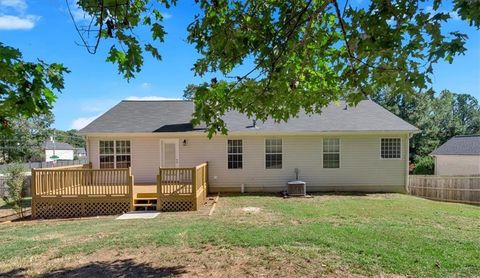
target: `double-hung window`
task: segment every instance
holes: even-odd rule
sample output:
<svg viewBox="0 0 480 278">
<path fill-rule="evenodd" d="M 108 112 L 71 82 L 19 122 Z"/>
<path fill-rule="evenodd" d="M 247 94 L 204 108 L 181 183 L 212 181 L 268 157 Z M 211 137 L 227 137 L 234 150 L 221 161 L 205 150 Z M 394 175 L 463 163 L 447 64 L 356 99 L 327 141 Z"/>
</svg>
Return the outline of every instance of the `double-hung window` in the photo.
<svg viewBox="0 0 480 278">
<path fill-rule="evenodd" d="M 282 139 L 266 139 L 265 142 L 265 165 L 266 169 L 281 169 L 282 167 Z"/>
<path fill-rule="evenodd" d="M 130 167 L 131 163 L 131 162 L 130 141 L 115 141 L 116 147 L 116 168 L 126 168 Z"/>
<path fill-rule="evenodd" d="M 323 141 L 323 168 L 340 168 L 340 139 L 338 138 L 324 138 Z"/>
<path fill-rule="evenodd" d="M 242 140 L 228 140 L 227 145 L 227 152 L 228 160 L 227 165 L 228 163 L 228 169 L 242 169 L 243 167 L 243 144 Z"/>
<path fill-rule="evenodd" d="M 99 153 L 100 167 L 101 169 L 116 168 L 127 168 L 131 166 L 131 156 L 130 141 L 124 140 L 110 140 L 106 141 L 99 141 Z"/>
<path fill-rule="evenodd" d="M 400 159 L 401 157 L 401 138 L 381 138 L 381 158 L 384 159 Z"/>
</svg>

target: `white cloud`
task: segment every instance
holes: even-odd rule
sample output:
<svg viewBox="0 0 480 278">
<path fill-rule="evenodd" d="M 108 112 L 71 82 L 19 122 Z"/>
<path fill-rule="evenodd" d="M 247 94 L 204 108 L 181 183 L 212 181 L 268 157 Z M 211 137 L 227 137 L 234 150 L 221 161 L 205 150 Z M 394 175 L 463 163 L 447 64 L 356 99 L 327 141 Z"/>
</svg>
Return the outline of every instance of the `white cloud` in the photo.
<svg viewBox="0 0 480 278">
<path fill-rule="evenodd" d="M 173 17 L 173 15 L 167 12 L 161 12 L 161 16 L 162 15 L 164 19 L 169 19 Z"/>
<path fill-rule="evenodd" d="M 456 20 L 461 20 L 460 16 L 459 15 L 456 11 L 451 11 L 453 12 L 449 12 L 449 14 L 451 18 L 451 19 Z"/>
<path fill-rule="evenodd" d="M 76 129 L 78 130 L 83 128 L 101 115 L 95 115 L 97 116 L 87 117 L 81 117 L 74 120 L 73 121 L 70 128 L 72 129 Z"/>
<path fill-rule="evenodd" d="M 449 14 L 450 18 L 453 20 L 461 20 L 460 16 L 459 15 L 456 11 L 450 11 L 442 10 L 440 9 L 435 11 L 432 6 L 427 6 L 425 10 L 425 11 L 433 14 L 436 13 L 445 13 Z"/>
<path fill-rule="evenodd" d="M 141 88 L 143 89 L 147 89 L 147 90 L 152 88 L 152 84 L 147 82 L 145 82 L 141 84 Z"/>
<path fill-rule="evenodd" d="M 130 96 L 125 99 L 127 100 L 143 100 L 150 101 L 167 100 L 181 100 L 181 98 L 173 98 L 157 96 Z"/>
<path fill-rule="evenodd" d="M 28 14 L 26 12 L 28 6 L 25 0 L 0 0 L 0 30 L 28 30 L 33 28 L 40 18 L 40 16 Z"/>
<path fill-rule="evenodd" d="M 13 9 L 17 11 L 22 12 L 26 10 L 27 9 L 27 5 L 25 0 L 0 0 L 0 8 L 3 10 L 9 8 Z"/>
<path fill-rule="evenodd" d="M 72 14 L 74 21 L 79 22 L 87 21 L 91 21 L 92 17 L 81 8 L 74 2 L 70 3 L 68 3 L 70 10 L 70 11 Z"/>
<path fill-rule="evenodd" d="M 0 13 L 0 30 L 27 30 L 32 29 L 40 18 L 39 16 L 31 15 L 24 16 L 2 15 Z"/>
</svg>

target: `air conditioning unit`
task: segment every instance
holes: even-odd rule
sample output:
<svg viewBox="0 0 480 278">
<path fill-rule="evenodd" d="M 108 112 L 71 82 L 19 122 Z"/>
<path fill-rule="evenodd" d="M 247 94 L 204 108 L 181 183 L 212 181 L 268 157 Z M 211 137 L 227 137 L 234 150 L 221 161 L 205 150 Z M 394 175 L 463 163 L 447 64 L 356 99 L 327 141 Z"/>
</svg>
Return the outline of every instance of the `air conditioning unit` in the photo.
<svg viewBox="0 0 480 278">
<path fill-rule="evenodd" d="M 300 181 L 291 181 L 287 183 L 287 194 L 290 196 L 306 196 L 306 182 Z"/>
</svg>

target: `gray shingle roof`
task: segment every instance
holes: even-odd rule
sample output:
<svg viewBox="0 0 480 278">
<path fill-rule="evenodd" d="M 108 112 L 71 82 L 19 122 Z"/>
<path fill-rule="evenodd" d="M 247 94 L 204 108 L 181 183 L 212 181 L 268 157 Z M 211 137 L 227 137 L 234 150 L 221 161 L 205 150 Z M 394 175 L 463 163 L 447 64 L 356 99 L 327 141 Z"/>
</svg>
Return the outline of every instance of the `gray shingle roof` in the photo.
<svg viewBox="0 0 480 278">
<path fill-rule="evenodd" d="M 271 119 L 264 122 L 257 121 L 257 128 L 253 127 L 253 121 L 243 114 L 233 111 L 227 113 L 223 118 L 230 132 L 240 131 L 245 132 L 275 131 L 284 132 L 363 131 L 417 131 L 417 128 L 391 113 L 374 102 L 369 100 L 360 102 L 356 107 L 349 107 L 345 110 L 345 103 L 341 101 L 339 105 L 331 104 L 323 109 L 321 114 L 309 115 L 301 111 L 298 116 L 286 122 L 276 123 Z M 194 107 L 192 101 L 122 101 L 81 130 L 79 132 L 84 134 L 93 133 L 170 132 L 203 131 L 202 127 L 193 127 L 190 122 Z"/>
<path fill-rule="evenodd" d="M 86 149 L 84 148 L 75 148 L 74 150 L 76 154 L 86 154 Z"/>
<path fill-rule="evenodd" d="M 462 136 L 456 136 L 451 138 L 446 142 L 431 153 L 431 155 L 480 155 L 480 135 L 466 135 Z"/>
<path fill-rule="evenodd" d="M 58 150 L 73 150 L 73 148 L 70 144 L 61 142 L 55 142 L 55 143 L 49 140 L 46 140 L 43 145 L 44 149 L 51 150 L 55 149 Z"/>
</svg>

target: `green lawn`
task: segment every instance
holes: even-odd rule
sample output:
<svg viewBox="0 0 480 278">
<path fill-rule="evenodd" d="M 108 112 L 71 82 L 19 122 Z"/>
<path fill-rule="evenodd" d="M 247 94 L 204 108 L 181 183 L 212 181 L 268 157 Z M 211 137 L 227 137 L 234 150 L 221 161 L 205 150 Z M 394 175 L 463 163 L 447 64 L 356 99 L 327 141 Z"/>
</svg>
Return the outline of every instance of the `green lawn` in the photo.
<svg viewBox="0 0 480 278">
<path fill-rule="evenodd" d="M 127 257 L 145 270 L 145 264 L 158 271 L 170 266 L 182 267 L 183 274 L 209 274 L 227 275 L 233 268 L 232 263 L 241 262 L 245 267 L 234 271 L 242 271 L 246 275 L 259 272 L 269 275 L 291 273 L 309 276 L 326 274 L 334 276 L 367 275 L 457 276 L 480 276 L 480 207 L 467 205 L 436 202 L 399 194 L 373 194 L 364 196 L 343 196 L 323 195 L 308 199 L 285 199 L 270 195 L 236 195 L 222 196 L 212 217 L 206 216 L 207 210 L 196 213 L 165 213 L 153 220 L 128 220 L 118 221 L 111 217 L 64 221 L 48 221 L 0 224 L 0 273 L 35 275 L 56 270 L 68 269 L 68 273 L 93 274 L 84 270 L 83 264 L 106 262 L 102 267 L 109 265 L 109 260 Z M 259 207 L 258 213 L 244 212 L 244 207 Z M 173 271 L 168 274 L 182 274 Z"/>
</svg>

